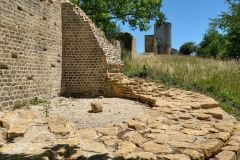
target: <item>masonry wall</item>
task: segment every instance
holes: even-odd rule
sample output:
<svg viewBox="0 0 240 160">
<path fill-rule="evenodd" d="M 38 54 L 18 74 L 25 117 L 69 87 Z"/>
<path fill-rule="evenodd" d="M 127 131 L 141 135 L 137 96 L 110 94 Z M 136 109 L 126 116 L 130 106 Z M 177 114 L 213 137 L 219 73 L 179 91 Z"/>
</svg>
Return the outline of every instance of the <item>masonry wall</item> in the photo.
<svg viewBox="0 0 240 160">
<path fill-rule="evenodd" d="M 149 52 L 151 53 L 158 54 L 158 44 L 157 39 L 153 36 L 155 35 L 145 35 L 145 53 L 149 53 Z"/>
<path fill-rule="evenodd" d="M 181 55 L 178 51 L 177 49 L 172 48 L 171 56 L 172 55 Z"/>
<path fill-rule="evenodd" d="M 137 44 L 136 40 L 134 36 L 132 36 L 132 46 L 131 51 L 132 59 L 138 59 L 139 53 L 138 55 L 137 48 Z"/>
<path fill-rule="evenodd" d="M 139 54 L 137 52 L 137 48 L 136 41 L 135 37 L 130 34 L 131 33 L 126 32 L 122 32 L 118 34 L 115 38 L 117 40 L 121 43 L 121 50 L 125 51 L 127 55 L 128 53 L 130 57 L 132 59 L 138 59 Z"/>
<path fill-rule="evenodd" d="M 171 30 L 172 24 L 168 22 L 165 22 L 162 27 L 157 27 L 155 23 L 154 28 L 154 37 L 158 40 L 154 43 L 160 43 L 160 45 L 156 44 L 155 46 L 158 46 L 158 53 L 161 54 L 167 54 L 171 55 L 172 46 L 171 43 Z"/>
<path fill-rule="evenodd" d="M 145 35 L 145 52 L 154 52 L 154 35 Z"/>
<path fill-rule="evenodd" d="M 63 63 L 62 86 L 65 94 L 75 96 L 87 96 L 89 97 L 101 95 L 109 96 L 113 96 L 114 93 L 108 81 L 108 78 L 115 75 L 121 75 L 123 67 L 123 64 L 120 59 L 120 54 L 119 50 L 114 47 L 103 35 L 103 34 L 95 25 L 86 15 L 81 9 L 69 2 L 63 2 L 62 5 L 62 12 L 63 34 Z"/>
<path fill-rule="evenodd" d="M 1 109 L 5 109 L 18 103 L 22 103 L 28 101 L 36 96 L 39 97 L 48 97 L 56 95 L 60 92 L 61 66 L 62 43 L 61 12 L 61 6 L 58 2 L 54 3 L 44 0 L 0 0 L 0 105 Z"/>
</svg>

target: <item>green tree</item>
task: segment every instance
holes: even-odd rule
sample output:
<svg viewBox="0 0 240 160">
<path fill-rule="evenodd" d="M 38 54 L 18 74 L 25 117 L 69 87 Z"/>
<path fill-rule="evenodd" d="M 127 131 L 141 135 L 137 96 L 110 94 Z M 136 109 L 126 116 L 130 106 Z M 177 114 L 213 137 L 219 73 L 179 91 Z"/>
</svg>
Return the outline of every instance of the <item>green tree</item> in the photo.
<svg viewBox="0 0 240 160">
<path fill-rule="evenodd" d="M 199 43 L 196 54 L 198 55 L 196 56 L 208 57 L 212 57 L 216 58 L 217 57 L 222 58 L 225 52 L 225 46 L 226 42 L 225 39 L 226 39 L 224 35 L 220 34 L 216 29 L 215 27 L 210 24 L 210 27 L 204 35 L 203 38 L 203 40 Z"/>
<path fill-rule="evenodd" d="M 232 58 L 240 58 L 240 0 L 229 0 L 225 1 L 229 4 L 229 12 L 222 12 L 220 16 L 219 14 L 219 18 L 212 19 L 212 23 L 216 23 L 215 24 L 218 28 L 223 30 L 226 35 L 226 51 L 224 54 L 225 57 Z"/>
<path fill-rule="evenodd" d="M 116 25 L 116 21 L 121 21 L 123 25 L 127 22 L 132 30 L 139 28 L 141 32 L 142 31 L 147 31 L 151 27 L 149 24 L 151 19 L 155 21 L 159 27 L 166 19 L 164 14 L 159 10 L 162 6 L 162 0 L 69 0 L 73 3 L 77 4 L 80 8 L 84 10 L 85 12 L 102 31 L 104 31 L 108 39 L 112 39 L 114 35 L 120 31 L 120 27 Z"/>
<path fill-rule="evenodd" d="M 187 42 L 183 44 L 180 48 L 179 52 L 185 55 L 190 55 L 194 53 L 195 51 L 196 53 L 197 48 L 194 42 Z"/>
</svg>

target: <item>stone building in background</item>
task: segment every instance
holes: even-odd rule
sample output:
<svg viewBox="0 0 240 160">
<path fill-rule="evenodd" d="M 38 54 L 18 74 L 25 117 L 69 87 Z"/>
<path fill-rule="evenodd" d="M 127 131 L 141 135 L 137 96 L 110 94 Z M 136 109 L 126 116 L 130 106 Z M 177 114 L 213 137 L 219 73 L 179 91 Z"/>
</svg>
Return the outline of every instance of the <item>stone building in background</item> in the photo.
<svg viewBox="0 0 240 160">
<path fill-rule="evenodd" d="M 175 55 L 179 55 L 179 54 L 177 50 L 172 48 L 172 24 L 168 22 L 166 22 L 160 27 L 158 27 L 155 23 L 154 28 L 154 35 L 145 35 L 145 52 L 151 52 L 155 54 L 162 54 Z"/>
<path fill-rule="evenodd" d="M 146 52 L 142 54 L 138 54 L 137 51 L 137 43 L 135 37 L 130 34 L 131 33 L 125 32 L 120 32 L 119 34 L 115 36 L 115 40 L 114 44 L 116 48 L 121 48 L 119 49 L 121 52 L 122 56 L 128 56 L 130 59 L 135 60 L 147 58 L 154 56 L 153 52 Z"/>
<path fill-rule="evenodd" d="M 130 34 L 131 33 L 125 32 L 121 32 L 116 35 L 115 40 L 119 41 L 120 42 L 120 46 L 122 53 L 122 54 L 126 54 L 132 59 L 136 59 L 138 56 L 137 50 L 136 41 L 135 37 Z"/>
</svg>

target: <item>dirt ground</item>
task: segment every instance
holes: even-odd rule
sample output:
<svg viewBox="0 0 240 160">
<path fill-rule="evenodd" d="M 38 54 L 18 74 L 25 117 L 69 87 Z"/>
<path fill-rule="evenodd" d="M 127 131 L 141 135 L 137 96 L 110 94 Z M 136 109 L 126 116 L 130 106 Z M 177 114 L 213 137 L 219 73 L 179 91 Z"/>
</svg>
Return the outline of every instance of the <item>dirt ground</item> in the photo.
<svg viewBox="0 0 240 160">
<path fill-rule="evenodd" d="M 105 98 L 101 99 L 95 98 L 91 98 L 77 99 L 61 97 L 57 97 L 50 100 L 49 116 L 62 116 L 66 117 L 69 122 L 74 122 L 77 129 L 81 129 L 97 127 L 103 127 L 109 125 L 118 123 L 123 122 L 123 120 L 131 118 L 145 112 L 145 111 L 151 109 L 148 105 L 138 102 L 131 100 L 124 99 L 118 98 Z M 34 111 L 39 118 L 45 117 L 45 110 L 43 105 L 39 105 L 35 106 L 31 106 L 31 111 Z M 103 112 L 97 113 L 91 113 L 91 101 L 97 101 L 101 103 L 103 107 Z"/>
</svg>

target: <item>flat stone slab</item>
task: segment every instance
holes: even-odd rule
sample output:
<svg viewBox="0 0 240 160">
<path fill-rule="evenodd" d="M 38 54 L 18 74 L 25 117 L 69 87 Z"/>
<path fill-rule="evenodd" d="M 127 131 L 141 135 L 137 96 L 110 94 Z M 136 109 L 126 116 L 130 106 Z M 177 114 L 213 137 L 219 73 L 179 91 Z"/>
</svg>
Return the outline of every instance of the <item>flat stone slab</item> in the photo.
<svg viewBox="0 0 240 160">
<path fill-rule="evenodd" d="M 223 151 L 221 152 L 215 156 L 218 160 L 236 160 L 237 158 L 236 154 L 234 152 L 230 151 Z"/>
<path fill-rule="evenodd" d="M 65 127 L 61 125 L 56 125 L 53 124 L 49 125 L 50 132 L 55 133 L 53 134 L 58 134 L 64 136 L 68 134 L 70 134 L 70 132 L 69 128 Z"/>
<path fill-rule="evenodd" d="M 66 126 L 67 122 L 67 121 L 66 117 L 58 116 L 60 117 L 49 117 L 44 119 L 44 122 L 48 124 L 49 125 L 57 125 Z"/>
<path fill-rule="evenodd" d="M 219 141 L 215 139 L 208 139 L 210 140 L 203 141 L 198 144 L 197 144 L 192 148 L 195 149 L 201 153 L 204 154 L 205 158 L 207 159 L 211 157 L 212 156 L 216 155 L 221 149 L 223 144 Z"/>
<path fill-rule="evenodd" d="M 126 141 L 124 142 L 122 142 L 118 143 L 118 148 L 115 153 L 115 156 L 127 156 L 131 153 L 137 150 L 136 144 L 135 146 L 132 142 Z"/>
<path fill-rule="evenodd" d="M 163 153 L 172 153 L 173 150 L 169 147 L 167 146 L 162 145 L 152 142 L 146 142 L 144 145 L 144 150 L 148 152 L 151 152 L 156 154 Z"/>
<path fill-rule="evenodd" d="M 103 154 L 108 152 L 107 151 L 103 144 L 101 143 L 95 142 L 94 140 L 90 139 L 84 139 L 80 141 L 82 150 L 87 151 L 99 153 Z"/>
<path fill-rule="evenodd" d="M 145 124 L 138 121 L 133 120 L 129 119 L 130 120 L 126 120 L 123 122 L 127 123 L 128 127 L 131 128 L 138 130 L 142 130 L 147 128 L 147 126 Z"/>
<path fill-rule="evenodd" d="M 67 144 L 72 147 L 79 147 L 80 143 L 80 138 L 77 136 L 72 138 L 68 138 L 62 139 L 64 138 L 60 139 L 62 138 L 56 140 L 55 143 L 56 144 Z"/>
<path fill-rule="evenodd" d="M 104 135 L 112 136 L 117 134 L 118 132 L 117 128 L 116 128 L 113 126 L 109 127 L 103 128 L 95 128 L 95 132 L 96 131 L 103 134 Z"/>
<path fill-rule="evenodd" d="M 98 137 L 96 131 L 93 129 L 84 129 L 82 130 L 78 130 L 77 133 L 78 136 L 83 139 L 97 139 Z"/>
<path fill-rule="evenodd" d="M 18 125 L 19 126 L 14 126 L 10 128 L 7 132 L 7 138 L 22 137 L 25 135 L 27 128 L 26 126 Z"/>
</svg>

